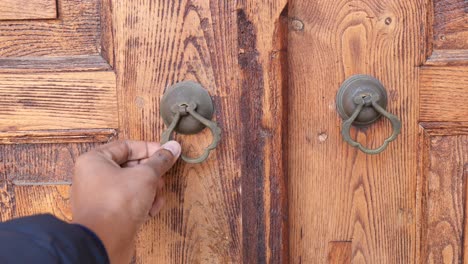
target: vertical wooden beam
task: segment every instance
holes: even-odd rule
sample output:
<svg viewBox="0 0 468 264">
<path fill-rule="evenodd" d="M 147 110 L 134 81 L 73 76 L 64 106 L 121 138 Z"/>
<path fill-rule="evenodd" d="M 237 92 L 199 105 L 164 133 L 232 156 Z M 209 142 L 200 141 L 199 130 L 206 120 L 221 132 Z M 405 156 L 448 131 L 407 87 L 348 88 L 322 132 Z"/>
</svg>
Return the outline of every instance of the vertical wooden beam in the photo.
<svg viewBox="0 0 468 264">
<path fill-rule="evenodd" d="M 100 50 L 99 52 L 104 59 L 108 62 L 112 68 L 114 64 L 114 44 L 112 18 L 112 0 L 100 0 L 100 16 L 101 14 L 100 21 L 100 35 L 101 39 L 100 46 Z"/>
<path fill-rule="evenodd" d="M 285 95 L 288 83 L 287 78 L 287 1 L 283 0 L 275 1 L 249 1 L 241 1 L 237 12 L 238 34 L 238 59 L 240 68 L 241 108 L 243 153 L 242 166 L 242 183 L 243 195 L 242 199 L 243 239 L 243 263 L 288 263 L 287 184 L 283 161 L 283 136 L 286 131 L 285 107 L 287 99 Z"/>
<path fill-rule="evenodd" d="M 467 196 L 468 191 L 468 187 L 467 183 L 468 177 L 468 156 L 466 153 L 468 153 L 468 149 L 465 153 L 465 162 L 463 170 L 463 175 L 464 187 L 465 189 L 463 190 L 464 194 L 464 199 L 463 201 L 464 205 L 463 220 L 462 218 L 463 226 L 462 237 L 463 241 L 462 250 L 463 254 L 462 259 L 463 263 L 468 263 L 468 194 Z M 468 142 L 468 136 L 465 135 L 465 149 L 467 149 Z"/>
</svg>

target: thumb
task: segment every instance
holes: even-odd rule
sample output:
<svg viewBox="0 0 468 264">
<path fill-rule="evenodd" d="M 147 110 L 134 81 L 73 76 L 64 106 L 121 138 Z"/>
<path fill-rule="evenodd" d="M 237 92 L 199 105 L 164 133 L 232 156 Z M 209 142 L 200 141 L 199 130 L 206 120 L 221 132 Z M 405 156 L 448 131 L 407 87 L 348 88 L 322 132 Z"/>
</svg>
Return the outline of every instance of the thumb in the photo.
<svg viewBox="0 0 468 264">
<path fill-rule="evenodd" d="M 144 165 L 149 167 L 153 169 L 157 176 L 161 176 L 166 172 L 172 167 L 179 157 L 181 153 L 181 147 L 179 143 L 175 141 L 170 141 L 162 145 L 160 149 L 158 150 L 151 156 L 148 159 L 144 164 Z"/>
</svg>

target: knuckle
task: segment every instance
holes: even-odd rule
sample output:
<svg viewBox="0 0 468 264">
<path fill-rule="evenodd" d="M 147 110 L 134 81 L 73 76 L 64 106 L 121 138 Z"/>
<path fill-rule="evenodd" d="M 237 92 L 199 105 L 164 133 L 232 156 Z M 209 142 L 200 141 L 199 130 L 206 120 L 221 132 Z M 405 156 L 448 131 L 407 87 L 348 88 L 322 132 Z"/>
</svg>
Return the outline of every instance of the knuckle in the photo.
<svg viewBox="0 0 468 264">
<path fill-rule="evenodd" d="M 120 140 L 118 144 L 119 144 L 120 148 L 123 148 L 125 153 L 126 153 L 126 160 L 127 158 L 132 156 L 132 149 L 130 145 L 130 141 L 126 140 Z"/>
</svg>

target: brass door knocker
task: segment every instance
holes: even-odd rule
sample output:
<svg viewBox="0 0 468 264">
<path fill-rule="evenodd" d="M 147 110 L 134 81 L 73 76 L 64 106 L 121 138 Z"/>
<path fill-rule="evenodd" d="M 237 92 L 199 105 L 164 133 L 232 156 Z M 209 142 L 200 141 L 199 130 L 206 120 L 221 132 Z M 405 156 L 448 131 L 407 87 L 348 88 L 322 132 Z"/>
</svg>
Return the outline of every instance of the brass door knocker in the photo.
<svg viewBox="0 0 468 264">
<path fill-rule="evenodd" d="M 354 147 L 358 148 L 365 153 L 370 154 L 377 154 L 385 150 L 389 143 L 396 139 L 401 130 L 401 123 L 396 116 L 386 111 L 387 101 L 387 93 L 383 85 L 378 80 L 371 76 L 365 75 L 355 75 L 345 81 L 338 92 L 336 100 L 337 104 L 337 109 L 343 120 L 342 135 L 345 141 Z M 359 126 L 367 126 L 377 121 L 382 116 L 388 118 L 392 124 L 393 132 L 391 136 L 385 140 L 381 146 L 375 149 L 369 149 L 365 147 L 360 143 L 353 140 L 350 135 L 350 129 L 352 125 Z"/>
<path fill-rule="evenodd" d="M 182 159 L 189 163 L 200 163 L 204 161 L 208 158 L 210 151 L 216 148 L 221 138 L 221 130 L 215 122 L 211 121 L 214 112 L 214 108 L 212 100 L 207 91 L 198 83 L 191 81 L 184 81 L 172 85 L 165 93 L 161 101 L 160 113 L 168 129 L 163 132 L 161 139 L 162 145 L 172 139 L 173 132 L 184 134 L 196 134 L 200 132 L 206 127 L 210 129 L 213 136 L 213 141 L 205 150 L 202 155 L 196 158 L 192 158 L 182 155 Z"/>
</svg>

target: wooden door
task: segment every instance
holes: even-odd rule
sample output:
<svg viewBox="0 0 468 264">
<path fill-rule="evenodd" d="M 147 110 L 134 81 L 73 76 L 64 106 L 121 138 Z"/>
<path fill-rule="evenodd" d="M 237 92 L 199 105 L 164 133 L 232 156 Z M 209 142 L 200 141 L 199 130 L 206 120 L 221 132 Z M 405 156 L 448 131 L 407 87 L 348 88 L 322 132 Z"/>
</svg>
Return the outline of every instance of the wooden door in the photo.
<svg viewBox="0 0 468 264">
<path fill-rule="evenodd" d="M 286 191 L 281 148 L 284 128 L 280 124 L 283 113 L 283 92 L 287 84 L 286 38 L 287 34 L 286 1 L 150 0 L 126 1 L 91 0 L 0 0 L 0 219 L 5 220 L 20 216 L 48 212 L 69 221 L 71 216 L 68 194 L 74 161 L 78 155 L 98 145 L 117 138 L 126 139 L 157 141 L 165 128 L 159 113 L 159 102 L 167 86 L 179 81 L 192 80 L 199 82 L 210 92 L 216 108 L 215 120 L 222 129 L 222 141 L 206 162 L 194 166 L 180 161 L 166 177 L 166 206 L 160 214 L 145 225 L 139 234 L 134 263 L 286 263 L 288 247 Z M 199 135 L 179 137 L 186 155 L 195 155 L 211 142 L 208 130 Z"/>
<path fill-rule="evenodd" d="M 288 141 L 289 200 L 290 220 L 290 263 L 468 263 L 467 219 L 468 133 L 468 2 L 461 0 L 361 0 L 314 1 L 290 0 L 289 13 L 293 27 L 289 33 L 288 54 L 290 71 Z M 369 74 L 381 80 L 389 94 L 388 110 L 398 116 L 402 122 L 401 135 L 380 155 L 367 155 L 344 142 L 340 133 L 342 121 L 336 110 L 335 97 L 341 83 L 353 74 Z M 390 133 L 389 121 L 381 120 L 368 128 L 352 129 L 351 136 L 370 147 L 378 147 Z"/>
</svg>

